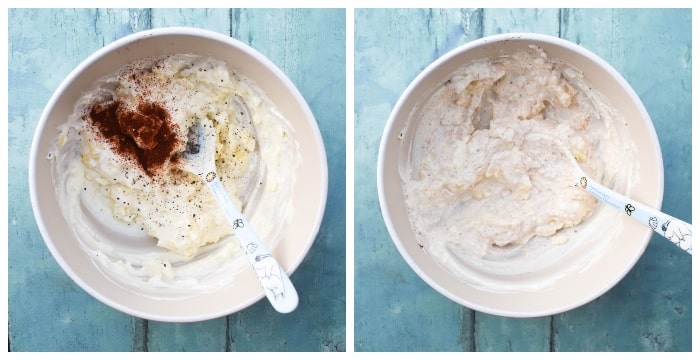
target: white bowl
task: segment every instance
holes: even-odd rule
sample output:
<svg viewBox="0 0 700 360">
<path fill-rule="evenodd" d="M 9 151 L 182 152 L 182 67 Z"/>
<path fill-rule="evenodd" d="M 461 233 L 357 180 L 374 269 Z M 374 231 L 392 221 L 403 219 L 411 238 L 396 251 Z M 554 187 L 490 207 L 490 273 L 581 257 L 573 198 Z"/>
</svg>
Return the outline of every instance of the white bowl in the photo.
<svg viewBox="0 0 700 360">
<path fill-rule="evenodd" d="M 293 202 L 294 214 L 284 240 L 271 250 L 282 266 L 290 274 L 299 266 L 312 245 L 319 230 L 326 204 L 328 179 L 326 153 L 314 116 L 298 90 L 281 70 L 261 54 L 244 43 L 218 33 L 200 29 L 175 27 L 149 30 L 126 36 L 98 50 L 74 69 L 53 94 L 42 115 L 35 133 L 30 155 L 29 172 L 30 192 L 33 211 L 42 235 L 52 255 L 67 274 L 88 293 L 109 306 L 131 315 L 146 319 L 174 322 L 198 321 L 219 317 L 241 310 L 263 298 L 263 292 L 252 270 L 240 272 L 229 286 L 214 292 L 200 294 L 183 299 L 161 300 L 125 289 L 106 277 L 81 248 L 73 231 L 63 217 L 56 196 L 51 164 L 47 157 L 57 137 L 57 127 L 67 120 L 80 96 L 102 77 L 113 73 L 132 60 L 152 56 L 183 53 L 193 53 L 225 61 L 238 72 L 256 83 L 294 127 L 294 135 L 300 145 L 302 163 L 297 169 Z"/>
<path fill-rule="evenodd" d="M 517 285 L 512 292 L 472 285 L 453 276 L 420 247 L 410 223 L 404 199 L 398 164 L 405 158 L 408 146 L 403 146 L 400 138 L 410 138 L 415 128 L 414 114 L 420 111 L 425 94 L 446 80 L 450 74 L 461 66 L 474 60 L 498 55 L 535 44 L 542 48 L 550 57 L 564 60 L 581 70 L 589 83 L 606 96 L 627 121 L 632 140 L 636 144 L 640 183 L 633 186 L 629 194 L 632 198 L 659 209 L 663 194 L 663 167 L 660 148 L 654 127 L 641 101 L 624 78 L 603 60 L 591 52 L 571 42 L 550 36 L 524 33 L 489 36 L 463 45 L 434 61 L 412 81 L 395 105 L 384 131 L 378 156 L 377 183 L 382 214 L 393 241 L 404 259 L 423 280 L 440 293 L 457 303 L 478 311 L 509 317 L 532 317 L 550 315 L 563 312 L 591 301 L 611 288 L 626 275 L 644 252 L 652 233 L 650 228 L 633 220 L 625 215 L 617 215 L 615 222 L 618 232 L 601 246 L 595 235 L 544 272 L 527 274 L 508 280 Z M 531 283 L 551 278 L 551 283 L 543 287 L 530 287 Z M 601 225 L 595 234 L 605 234 L 608 225 Z M 586 259 L 587 264 L 576 264 L 581 259 Z"/>
</svg>

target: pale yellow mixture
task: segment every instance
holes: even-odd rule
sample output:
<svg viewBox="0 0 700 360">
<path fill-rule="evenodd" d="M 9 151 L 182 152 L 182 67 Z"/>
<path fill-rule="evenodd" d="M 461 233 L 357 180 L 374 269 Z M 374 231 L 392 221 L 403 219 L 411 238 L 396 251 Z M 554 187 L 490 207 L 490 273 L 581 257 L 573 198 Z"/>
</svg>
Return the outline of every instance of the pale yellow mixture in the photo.
<svg viewBox="0 0 700 360">
<path fill-rule="evenodd" d="M 84 247 L 104 271 L 126 283 L 139 287 L 143 285 L 178 288 L 217 287 L 225 283 L 240 262 L 226 260 L 239 257 L 239 246 L 231 238 L 233 231 L 205 183 L 196 175 L 186 172 L 176 156 L 185 150 L 188 128 L 205 116 L 213 121 L 218 138 L 216 159 L 217 173 L 227 191 L 243 210 L 260 237 L 271 247 L 283 237 L 281 230 L 292 216 L 291 192 L 294 185 L 295 169 L 301 160 L 291 125 L 257 87 L 221 61 L 194 55 L 182 54 L 137 60 L 104 80 L 80 99 L 75 113 L 61 130 L 54 155 L 58 196 L 66 217 L 73 225 Z M 159 104 L 170 115 L 168 120 L 178 140 L 171 157 L 149 171 L 134 160 L 125 159 L 86 116 L 96 104 L 109 104 L 118 101 L 126 108 L 135 109 L 142 103 Z"/>
</svg>

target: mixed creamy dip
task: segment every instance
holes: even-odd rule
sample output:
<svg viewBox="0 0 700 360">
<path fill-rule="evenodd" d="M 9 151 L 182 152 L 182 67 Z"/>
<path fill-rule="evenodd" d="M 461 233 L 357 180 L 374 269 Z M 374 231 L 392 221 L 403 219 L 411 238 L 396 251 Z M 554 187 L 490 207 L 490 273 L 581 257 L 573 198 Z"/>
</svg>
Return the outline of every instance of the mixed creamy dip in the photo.
<svg viewBox="0 0 700 360">
<path fill-rule="evenodd" d="M 588 176 L 622 193 L 627 193 L 636 172 L 633 148 L 625 121 L 606 99 L 586 82 L 582 73 L 564 62 L 551 58 L 540 48 L 531 45 L 529 49 L 465 64 L 428 95 L 423 106 L 414 111 L 415 132 L 403 139 L 409 148 L 406 162 L 401 165 L 404 195 L 411 224 L 421 246 L 439 263 L 461 279 L 489 289 L 516 290 L 518 281 L 508 281 L 547 268 L 579 245 L 576 239 L 591 232 L 584 227 L 600 206 L 594 198 L 579 187 L 573 186 L 571 164 L 554 154 L 552 138 L 560 140 L 569 149 Z"/>
<path fill-rule="evenodd" d="M 79 100 L 74 113 L 60 130 L 55 149 L 49 156 L 53 159 L 58 198 L 66 218 L 73 226 L 82 245 L 104 272 L 121 284 L 158 296 L 189 295 L 194 290 L 210 290 L 227 285 L 246 264 L 231 227 L 207 186 L 198 176 L 184 170 L 182 154 L 186 147 L 188 131 L 199 119 L 208 118 L 214 125 L 217 136 L 216 153 L 217 174 L 227 191 L 240 207 L 260 238 L 271 248 L 282 239 L 281 230 L 292 216 L 291 192 L 293 188 L 295 169 L 301 161 L 292 127 L 257 86 L 221 61 L 189 54 L 138 59 L 102 80 Z"/>
</svg>

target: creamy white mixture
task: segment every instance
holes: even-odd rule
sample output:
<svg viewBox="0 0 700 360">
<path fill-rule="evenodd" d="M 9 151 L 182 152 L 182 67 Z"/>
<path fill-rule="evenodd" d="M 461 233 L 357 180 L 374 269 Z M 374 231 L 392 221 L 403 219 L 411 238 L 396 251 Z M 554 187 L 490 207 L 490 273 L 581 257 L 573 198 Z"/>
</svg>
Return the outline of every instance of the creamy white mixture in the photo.
<svg viewBox="0 0 700 360">
<path fill-rule="evenodd" d="M 185 150 L 188 130 L 198 119 L 206 117 L 212 120 L 218 135 L 216 161 L 217 172 L 225 188 L 238 204 L 261 239 L 271 248 L 283 238 L 282 229 L 292 216 L 291 192 L 295 181 L 295 170 L 301 160 L 291 125 L 255 85 L 221 61 L 193 55 L 183 54 L 136 61 L 100 81 L 98 85 L 79 99 L 75 112 L 60 130 L 55 150 L 50 156 L 55 159 L 54 172 L 59 200 L 66 218 L 73 226 L 82 244 L 102 270 L 120 283 L 159 296 L 187 295 L 193 290 L 211 290 L 228 284 L 246 264 L 230 226 L 206 185 L 199 177 L 183 170 L 177 155 Z M 136 158 L 124 155 L 113 142 L 107 141 L 94 120 L 92 110 L 118 103 L 125 109 L 138 113 L 140 104 L 156 104 L 167 112 L 167 124 L 172 130 L 175 144 L 161 165 L 147 167 Z M 152 142 L 163 141 L 163 133 L 143 134 L 145 127 L 125 132 L 143 152 L 154 151 Z"/>
<path fill-rule="evenodd" d="M 634 154 L 625 121 L 603 96 L 587 84 L 581 72 L 563 62 L 550 58 L 540 49 L 533 46 L 529 50 L 473 62 L 465 65 L 451 75 L 447 81 L 432 92 L 422 108 L 415 112 L 417 124 L 413 135 L 403 140 L 409 142 L 410 152 L 402 171 L 405 199 L 412 227 L 422 247 L 442 265 L 462 279 L 490 289 L 516 290 L 517 277 L 544 269 L 560 260 L 579 244 L 574 240 L 590 233 L 585 227 L 586 221 L 600 207 L 593 197 L 571 183 L 571 164 L 552 155 L 552 142 L 528 139 L 527 134 L 545 134 L 560 140 L 571 150 L 579 164 L 590 177 L 623 193 L 627 192 L 636 169 Z"/>
</svg>

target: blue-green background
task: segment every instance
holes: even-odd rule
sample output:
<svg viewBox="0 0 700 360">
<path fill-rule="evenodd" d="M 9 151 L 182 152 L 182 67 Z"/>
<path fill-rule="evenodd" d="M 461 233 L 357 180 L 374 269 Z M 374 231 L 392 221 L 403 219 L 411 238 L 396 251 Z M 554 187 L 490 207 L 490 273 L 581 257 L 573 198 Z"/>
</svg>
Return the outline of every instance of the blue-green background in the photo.
<svg viewBox="0 0 700 360">
<path fill-rule="evenodd" d="M 641 260 L 617 286 L 589 304 L 556 316 L 527 319 L 511 319 L 476 312 L 450 301 L 424 283 L 411 269 L 396 250 L 383 222 L 377 199 L 376 178 L 376 160 L 381 134 L 394 104 L 411 80 L 439 56 L 460 45 L 483 36 L 507 32 L 535 32 L 557 36 L 576 42 L 601 56 L 623 75 L 639 95 L 651 116 L 659 137 L 664 162 L 665 188 L 662 211 L 691 222 L 691 11 L 687 9 L 660 10 L 650 9 L 356 9 L 354 13 L 355 102 L 354 106 L 355 158 L 354 290 L 355 317 L 354 350 L 359 351 L 605 351 L 691 351 L 691 257 L 660 236 L 655 234 Z"/>
<path fill-rule="evenodd" d="M 345 9 L 9 9 L 9 17 L 8 227 L 8 307 L 9 351 L 342 351 L 346 350 L 345 191 L 345 113 L 346 34 Z M 241 40 L 261 52 L 284 71 L 299 89 L 314 113 L 326 146 L 329 172 L 329 195 L 325 214 L 318 237 L 305 260 L 291 277 L 300 295 L 300 305 L 292 314 L 280 315 L 264 300 L 234 315 L 197 323 L 177 324 L 148 321 L 123 314 L 95 300 L 70 280 L 51 257 L 36 226 L 29 200 L 27 172 L 28 156 L 33 134 L 43 109 L 54 91 L 71 70 L 92 53 L 108 43 L 134 32 L 163 26 L 190 26 L 213 30 Z"/>
</svg>

